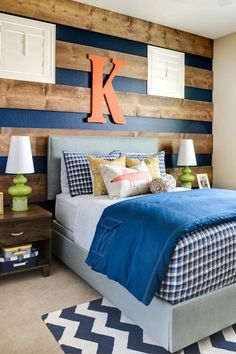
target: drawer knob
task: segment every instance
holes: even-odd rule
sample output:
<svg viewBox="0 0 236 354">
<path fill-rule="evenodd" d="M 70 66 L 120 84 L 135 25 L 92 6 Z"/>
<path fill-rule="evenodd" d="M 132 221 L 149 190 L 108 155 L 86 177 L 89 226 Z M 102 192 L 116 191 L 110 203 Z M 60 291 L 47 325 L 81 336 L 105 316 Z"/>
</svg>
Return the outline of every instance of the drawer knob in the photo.
<svg viewBox="0 0 236 354">
<path fill-rule="evenodd" d="M 11 236 L 16 237 L 21 236 L 25 233 L 23 231 L 21 232 L 15 233 L 11 233 Z"/>
</svg>

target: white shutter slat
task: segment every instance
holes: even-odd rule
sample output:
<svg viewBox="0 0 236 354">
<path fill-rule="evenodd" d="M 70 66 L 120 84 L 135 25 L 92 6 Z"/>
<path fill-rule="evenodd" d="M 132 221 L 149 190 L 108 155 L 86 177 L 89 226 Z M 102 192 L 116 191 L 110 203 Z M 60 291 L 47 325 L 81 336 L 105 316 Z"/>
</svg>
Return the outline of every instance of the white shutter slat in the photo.
<svg viewBox="0 0 236 354">
<path fill-rule="evenodd" d="M 0 49 L 1 53 L 0 70 L 0 77 L 12 79 L 17 79 L 21 80 L 42 82 L 55 83 L 55 25 L 4 14 L 0 14 L 1 41 L 1 45 Z"/>
</svg>

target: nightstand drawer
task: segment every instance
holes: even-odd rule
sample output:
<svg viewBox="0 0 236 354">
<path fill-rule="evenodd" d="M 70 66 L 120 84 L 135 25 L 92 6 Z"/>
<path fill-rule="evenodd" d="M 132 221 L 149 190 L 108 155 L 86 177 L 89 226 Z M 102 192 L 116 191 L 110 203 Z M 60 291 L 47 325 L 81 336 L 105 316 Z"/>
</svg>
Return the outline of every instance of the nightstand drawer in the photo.
<svg viewBox="0 0 236 354">
<path fill-rule="evenodd" d="M 38 240 L 47 239 L 51 237 L 52 223 L 51 219 L 47 218 L 39 220 L 19 221 L 4 223 L 2 223 L 0 227 L 0 245 L 5 246 L 12 245 L 16 245 L 24 243 L 31 243 Z"/>
<path fill-rule="evenodd" d="M 0 271 L 0 278 L 9 274 L 28 271 L 32 270 L 41 269 L 43 276 L 50 276 L 51 253 L 52 233 L 52 214 L 48 211 L 35 204 L 31 204 L 26 212 L 14 212 L 8 206 L 4 210 L 4 214 L 0 215 L 0 248 L 11 248 L 24 246 L 31 244 L 37 251 L 37 261 L 36 263 L 31 260 L 27 263 L 21 262 L 14 267 L 14 269 L 5 268 Z"/>
</svg>

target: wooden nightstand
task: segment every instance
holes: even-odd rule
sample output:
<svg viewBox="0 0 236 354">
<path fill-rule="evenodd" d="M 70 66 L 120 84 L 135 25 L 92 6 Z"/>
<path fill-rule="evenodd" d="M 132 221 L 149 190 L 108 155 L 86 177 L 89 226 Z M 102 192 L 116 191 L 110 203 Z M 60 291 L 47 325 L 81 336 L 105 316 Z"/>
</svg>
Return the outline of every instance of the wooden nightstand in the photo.
<svg viewBox="0 0 236 354">
<path fill-rule="evenodd" d="M 50 272 L 51 256 L 52 225 L 52 217 L 51 213 L 35 204 L 29 205 L 29 210 L 25 212 L 12 212 L 8 206 L 4 210 L 4 215 L 0 215 L 0 246 L 7 247 L 31 243 L 39 251 L 38 262 L 36 266 L 29 268 L 3 273 L 0 272 L 0 276 L 36 269 L 42 269 L 42 276 L 49 276 Z"/>
</svg>

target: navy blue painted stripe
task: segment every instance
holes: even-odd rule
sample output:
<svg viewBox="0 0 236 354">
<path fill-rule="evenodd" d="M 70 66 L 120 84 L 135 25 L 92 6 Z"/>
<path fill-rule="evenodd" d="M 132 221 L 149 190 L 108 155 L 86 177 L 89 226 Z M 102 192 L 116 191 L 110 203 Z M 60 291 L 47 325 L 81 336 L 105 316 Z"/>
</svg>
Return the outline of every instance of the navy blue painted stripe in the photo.
<svg viewBox="0 0 236 354">
<path fill-rule="evenodd" d="M 38 156 L 34 156 L 36 157 L 33 157 L 35 172 L 36 173 L 42 174 L 47 173 L 47 157 Z M 200 166 L 210 166 L 212 163 L 212 155 L 208 154 L 196 154 L 197 161 L 197 165 Z M 171 154 L 166 154 L 166 167 L 169 168 L 173 167 L 177 167 L 177 159 L 178 155 L 177 154 L 169 155 Z M 0 175 L 5 173 L 6 164 L 7 160 L 7 157 L 0 157 Z"/>
<path fill-rule="evenodd" d="M 196 154 L 197 164 L 197 166 L 211 166 L 212 164 L 212 155 L 210 154 Z M 166 167 L 177 167 L 177 162 L 178 154 L 174 154 L 170 155 L 171 154 L 166 154 Z"/>
<path fill-rule="evenodd" d="M 187 99 L 194 100 L 198 100 L 203 101 L 212 102 L 212 90 L 203 89 L 190 87 L 185 87 L 185 98 Z"/>
<path fill-rule="evenodd" d="M 43 156 L 34 156 L 33 158 L 35 173 L 47 173 L 47 158 Z M 4 174 L 5 172 L 6 165 L 7 161 L 7 157 L 0 157 L 0 174 Z"/>
<path fill-rule="evenodd" d="M 7 157 L 1 157 L 0 160 L 0 174 L 5 174 L 6 165 L 7 159 Z"/>
<path fill-rule="evenodd" d="M 0 127 L 15 127 L 38 128 L 43 128 L 73 129 L 97 130 L 138 131 L 167 132 L 185 133 L 212 134 L 212 123 L 210 122 L 194 121 L 173 119 L 134 117 L 126 117 L 127 121 L 127 125 L 114 125 L 107 116 L 107 124 L 95 124 L 87 123 L 86 119 L 89 115 L 85 113 L 53 112 L 47 111 L 11 109 L 0 109 Z"/>
<path fill-rule="evenodd" d="M 87 87 L 91 87 L 92 81 L 92 76 L 90 72 L 88 72 L 77 70 L 66 69 L 56 68 L 56 84 L 72 86 Z"/>
<path fill-rule="evenodd" d="M 147 81 L 138 79 L 121 77 L 117 76 L 118 77 L 115 77 L 112 83 L 114 88 L 116 91 L 127 92 L 142 94 L 147 94 Z"/>
<path fill-rule="evenodd" d="M 56 68 L 56 84 L 72 86 L 87 87 L 91 87 L 92 80 L 92 76 L 90 72 L 81 71 L 66 69 Z M 127 92 L 137 93 L 142 94 L 147 94 L 147 81 L 138 79 L 116 76 L 113 81 L 113 86 L 116 91 Z M 104 75 L 104 83 L 108 76 L 109 75 Z"/>
<path fill-rule="evenodd" d="M 108 35 L 106 34 L 102 34 L 90 31 L 69 27 L 70 26 L 56 25 L 56 39 L 59 40 L 75 43 L 83 45 L 96 47 L 99 48 L 117 51 L 140 56 L 147 57 L 147 45 L 143 43 Z"/>
<path fill-rule="evenodd" d="M 207 58 L 205 57 L 192 54 L 186 53 L 185 56 L 185 65 L 190 66 L 201 68 L 205 69 L 212 70 L 212 60 L 211 58 Z"/>
<path fill-rule="evenodd" d="M 72 86 L 87 87 L 85 88 L 91 87 L 92 81 L 92 73 L 78 70 L 74 70 L 57 68 L 56 71 L 56 84 Z M 113 86 L 116 91 L 125 92 L 129 92 L 141 94 L 147 94 L 147 81 L 145 80 L 116 76 L 113 82 Z M 185 87 L 185 97 L 186 99 L 212 102 L 212 91 L 204 89 L 188 87 Z M 104 75 L 104 83 L 108 76 L 109 75 Z"/>
</svg>

